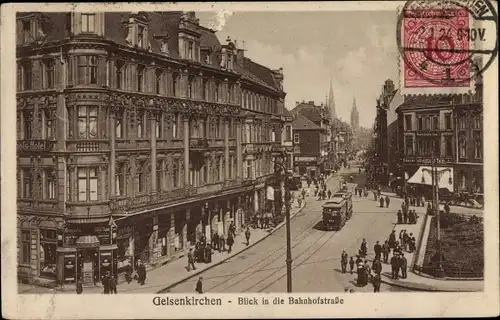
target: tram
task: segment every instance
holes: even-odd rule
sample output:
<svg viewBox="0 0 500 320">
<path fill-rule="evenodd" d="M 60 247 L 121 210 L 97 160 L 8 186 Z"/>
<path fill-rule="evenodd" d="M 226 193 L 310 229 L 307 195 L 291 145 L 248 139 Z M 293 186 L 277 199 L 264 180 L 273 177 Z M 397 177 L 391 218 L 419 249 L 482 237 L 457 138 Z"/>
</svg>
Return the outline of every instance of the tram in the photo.
<svg viewBox="0 0 500 320">
<path fill-rule="evenodd" d="M 323 206 L 323 225 L 324 229 L 329 230 L 340 230 L 345 224 L 352 216 L 353 209 L 352 200 L 352 193 L 348 192 L 340 192 L 335 194 L 334 194 L 332 198 L 326 202 Z"/>
</svg>

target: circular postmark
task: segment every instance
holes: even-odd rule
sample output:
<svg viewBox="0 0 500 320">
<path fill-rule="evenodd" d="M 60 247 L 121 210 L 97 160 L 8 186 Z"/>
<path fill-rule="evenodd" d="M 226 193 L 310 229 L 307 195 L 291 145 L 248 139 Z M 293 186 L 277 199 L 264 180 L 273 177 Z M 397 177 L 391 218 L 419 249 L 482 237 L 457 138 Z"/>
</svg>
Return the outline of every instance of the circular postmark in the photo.
<svg viewBox="0 0 500 320">
<path fill-rule="evenodd" d="M 398 17 L 397 26 L 397 43 L 403 62 L 401 66 L 404 79 L 403 84 L 406 88 L 431 87 L 469 87 L 472 78 L 481 73 L 489 67 L 496 57 L 498 52 L 497 35 L 497 26 L 498 16 L 492 4 L 487 0 L 411 0 L 406 2 Z"/>
</svg>

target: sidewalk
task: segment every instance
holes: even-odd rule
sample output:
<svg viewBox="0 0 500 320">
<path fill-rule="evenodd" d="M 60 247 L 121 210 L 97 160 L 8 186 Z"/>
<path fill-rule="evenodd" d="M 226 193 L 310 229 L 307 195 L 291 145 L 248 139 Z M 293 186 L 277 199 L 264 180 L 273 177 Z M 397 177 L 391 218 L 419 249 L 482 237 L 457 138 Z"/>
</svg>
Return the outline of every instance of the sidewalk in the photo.
<svg viewBox="0 0 500 320">
<path fill-rule="evenodd" d="M 484 211 L 483 209 L 472 208 L 460 206 L 450 205 L 450 212 L 453 212 L 458 214 L 469 215 L 483 215 Z M 391 192 L 386 192 L 382 191 L 381 194 L 384 196 L 389 196 L 389 197 L 398 199 L 402 200 L 402 198 Z M 425 207 L 412 207 L 415 209 L 425 209 Z M 429 199 L 425 201 L 427 202 L 431 199 Z"/>
<path fill-rule="evenodd" d="M 424 291 L 459 292 L 475 292 L 484 290 L 484 281 L 480 280 L 445 280 L 433 278 L 429 276 L 422 276 L 412 271 L 414 263 L 419 263 L 413 260 L 417 252 L 421 252 L 418 256 L 419 261 L 423 260 L 426 247 L 431 218 L 427 219 L 425 214 L 426 208 L 422 207 L 409 207 L 415 209 L 419 217 L 416 224 L 395 224 L 394 229 L 396 232 L 396 237 L 399 238 L 399 234 L 401 230 L 406 229 L 407 233 L 413 233 L 417 241 L 421 241 L 424 243 L 416 243 L 417 251 L 413 253 L 403 252 L 408 262 L 408 271 L 406 280 L 400 278 L 397 280 L 393 279 L 390 271 L 391 265 L 383 263 L 383 267 L 382 278 L 382 282 L 391 285 L 413 290 Z M 399 206 L 403 203 L 401 197 L 391 201 L 391 207 L 393 202 Z M 420 237 L 422 232 L 424 232 L 424 236 Z M 395 218 L 396 221 L 396 213 Z"/>
<path fill-rule="evenodd" d="M 187 270 L 187 255 L 181 258 L 172 261 L 163 266 L 148 270 L 147 275 L 146 283 L 142 286 L 137 283 L 137 280 L 133 280 L 130 284 L 123 282 L 119 283 L 117 290 L 120 293 L 126 292 L 141 293 L 155 293 L 163 291 L 199 274 L 222 263 L 228 259 L 244 251 L 260 242 L 284 226 L 285 222 L 283 222 L 271 230 L 251 229 L 250 245 L 247 246 L 245 236 L 243 231 L 235 237 L 235 241 L 230 254 L 227 252 L 220 252 L 216 251 L 212 256 L 212 261 L 210 264 L 200 263 L 195 263 L 196 269 L 189 272 Z M 51 289 L 37 286 L 35 290 L 22 289 L 19 291 L 42 293 L 73 293 L 77 290 L 75 284 L 69 284 Z M 306 205 L 306 199 L 299 209 L 296 202 L 292 203 L 291 219 L 302 210 Z M 91 288 L 84 288 L 84 293 L 103 293 L 103 288 L 99 285 Z"/>
</svg>

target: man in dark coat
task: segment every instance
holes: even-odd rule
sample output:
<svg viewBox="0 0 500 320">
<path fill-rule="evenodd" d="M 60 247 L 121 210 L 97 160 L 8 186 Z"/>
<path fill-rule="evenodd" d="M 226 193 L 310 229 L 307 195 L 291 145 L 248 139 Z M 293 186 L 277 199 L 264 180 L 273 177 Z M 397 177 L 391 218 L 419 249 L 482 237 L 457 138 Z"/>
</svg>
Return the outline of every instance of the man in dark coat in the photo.
<svg viewBox="0 0 500 320">
<path fill-rule="evenodd" d="M 219 238 L 217 233 L 215 232 L 214 231 L 211 238 L 212 244 L 212 248 L 214 248 L 214 250 L 218 250 L 219 246 Z"/>
<path fill-rule="evenodd" d="M 403 253 L 400 254 L 399 262 L 401 270 L 402 278 L 405 279 L 407 278 L 407 260 Z"/>
<path fill-rule="evenodd" d="M 116 275 L 112 275 L 114 276 L 110 276 L 109 281 L 110 293 L 113 294 L 117 294 L 117 282 Z"/>
<path fill-rule="evenodd" d="M 380 274 L 382 271 L 382 264 L 379 259 L 375 259 L 373 262 L 372 266 L 372 270 L 373 270 L 375 274 Z"/>
<path fill-rule="evenodd" d="M 382 247 L 383 257 L 384 264 L 388 262 L 388 257 L 390 252 L 390 248 L 388 240 L 387 242 L 386 240 Z"/>
<path fill-rule="evenodd" d="M 125 277 L 128 284 L 130 284 L 132 280 L 132 265 L 130 259 L 128 260 L 128 264 L 125 268 Z"/>
<path fill-rule="evenodd" d="M 374 244 L 375 259 L 380 259 L 382 250 L 382 246 L 379 244 L 379 240 L 378 242 L 377 240 L 375 246 Z"/>
<path fill-rule="evenodd" d="M 354 267 L 355 263 L 352 256 L 351 255 L 349 262 L 350 269 L 350 273 L 353 274 Z"/>
<path fill-rule="evenodd" d="M 380 197 L 379 199 L 380 207 L 383 208 L 384 206 L 384 197 Z"/>
<path fill-rule="evenodd" d="M 197 293 L 202 294 L 203 292 L 203 282 L 202 284 L 203 277 L 199 277 L 199 281 L 198 279 L 195 290 Z"/>
<path fill-rule="evenodd" d="M 404 212 L 403 210 L 403 223 L 406 224 L 408 223 L 408 209 L 405 208 Z"/>
<path fill-rule="evenodd" d="M 397 254 L 394 254 L 391 259 L 391 265 L 392 275 L 392 279 L 398 279 L 399 267 L 399 260 Z"/>
<path fill-rule="evenodd" d="M 380 274 L 377 273 L 373 278 L 372 282 L 374 289 L 374 293 L 376 292 L 380 292 L 381 281 L 381 277 Z"/>
<path fill-rule="evenodd" d="M 192 265 L 193 270 L 196 270 L 196 268 L 194 264 L 194 256 L 192 248 L 190 248 L 188 254 L 188 262 L 187 271 L 189 272 Z"/>
<path fill-rule="evenodd" d="M 109 294 L 110 290 L 110 279 L 108 271 L 103 277 L 102 281 L 103 289 L 104 289 L 103 293 L 105 294 Z"/>
<path fill-rule="evenodd" d="M 229 253 L 231 253 L 232 246 L 234 243 L 234 239 L 232 233 L 229 233 L 227 238 L 228 252 Z"/>
<path fill-rule="evenodd" d="M 76 285 L 76 290 L 77 294 L 82 294 L 83 292 L 83 286 L 80 280 L 77 280 Z"/>
<path fill-rule="evenodd" d="M 143 262 L 141 260 L 140 263 L 138 267 L 139 281 L 140 284 L 143 285 L 145 284 L 146 276 L 146 268 Z"/>
<path fill-rule="evenodd" d="M 398 210 L 397 215 L 397 222 L 398 224 L 402 224 L 403 223 L 402 214 L 401 210 Z"/>
<path fill-rule="evenodd" d="M 219 237 L 219 241 L 220 243 L 219 248 L 219 252 L 221 251 L 225 251 L 225 238 L 223 234 L 222 233 Z"/>
<path fill-rule="evenodd" d="M 390 200 L 389 196 L 386 196 L 385 198 L 386 208 L 389 208 Z"/>
<path fill-rule="evenodd" d="M 211 263 L 212 257 L 212 250 L 211 245 L 207 243 L 204 249 L 205 253 L 205 263 Z"/>
<path fill-rule="evenodd" d="M 343 250 L 341 256 L 341 267 L 342 273 L 346 273 L 348 260 L 348 255 L 345 250 Z"/>
<path fill-rule="evenodd" d="M 248 226 L 245 232 L 246 242 L 247 247 L 249 244 L 251 234 L 249 229 Z"/>
<path fill-rule="evenodd" d="M 396 244 L 396 237 L 395 230 L 392 230 L 392 231 L 389 237 L 389 244 L 390 248 L 394 248 Z"/>
</svg>

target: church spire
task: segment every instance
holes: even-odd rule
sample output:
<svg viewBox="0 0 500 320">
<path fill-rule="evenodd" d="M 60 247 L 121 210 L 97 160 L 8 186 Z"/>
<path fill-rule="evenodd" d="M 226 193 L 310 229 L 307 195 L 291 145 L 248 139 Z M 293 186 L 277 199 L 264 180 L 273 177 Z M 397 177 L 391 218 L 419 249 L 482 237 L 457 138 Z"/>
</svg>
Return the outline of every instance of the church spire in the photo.
<svg viewBox="0 0 500 320">
<path fill-rule="evenodd" d="M 353 97 L 353 105 L 351 111 L 351 126 L 355 132 L 356 130 L 357 132 L 359 125 L 359 114 L 357 108 L 355 94 Z"/>
<path fill-rule="evenodd" d="M 332 81 L 332 77 L 330 80 L 330 85 L 328 99 L 328 108 L 330 109 L 331 115 L 333 120 L 338 118 L 337 117 L 335 107 L 334 97 Z"/>
</svg>

